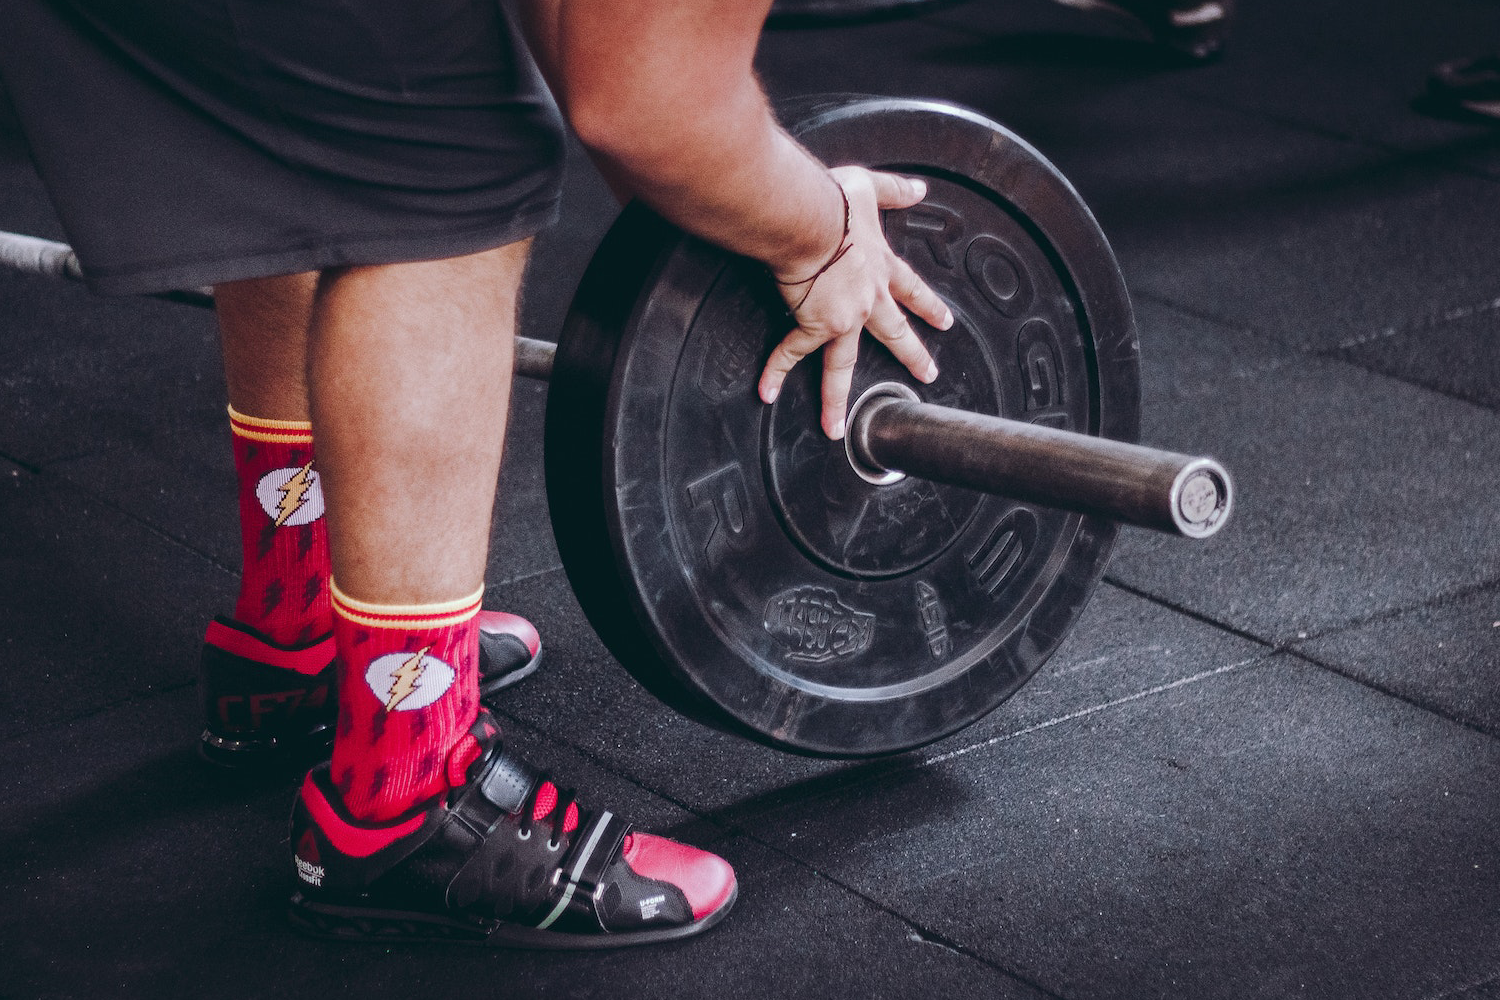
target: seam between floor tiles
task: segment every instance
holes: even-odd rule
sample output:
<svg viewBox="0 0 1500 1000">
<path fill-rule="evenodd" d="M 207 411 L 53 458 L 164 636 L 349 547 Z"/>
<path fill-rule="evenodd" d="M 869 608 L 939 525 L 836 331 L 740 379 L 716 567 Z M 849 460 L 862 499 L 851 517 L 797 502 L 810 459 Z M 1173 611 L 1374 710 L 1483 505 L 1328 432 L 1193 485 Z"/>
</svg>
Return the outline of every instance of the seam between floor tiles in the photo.
<svg viewBox="0 0 1500 1000">
<path fill-rule="evenodd" d="M 1103 578 L 1103 582 L 1124 592 L 1232 636 L 1261 646 L 1270 652 L 1279 652 L 1283 647 L 1271 640 L 1227 623 L 1143 589 L 1127 583 L 1107 573 Z"/>
<path fill-rule="evenodd" d="M 1168 88 L 1178 97 L 1186 101 L 1264 121 L 1284 128 L 1355 146 L 1389 156 L 1386 165 L 1402 166 L 1426 164 L 1446 173 L 1499 184 L 1500 178 L 1482 168 L 1469 166 L 1454 157 L 1462 154 L 1470 147 L 1486 149 L 1493 145 L 1493 138 L 1488 127 L 1476 126 L 1476 134 L 1459 142 L 1432 148 L 1410 148 L 1358 133 L 1346 131 L 1263 108 L 1243 106 L 1231 100 L 1205 94 L 1190 82 Z"/>
<path fill-rule="evenodd" d="M 1064 996 L 1046 988 L 1039 983 L 975 951 L 968 946 L 928 927 L 915 919 L 874 898 L 842 880 L 811 865 L 747 831 L 740 830 L 741 835 L 821 880 L 851 895 L 902 924 L 922 943 L 937 945 L 972 961 L 1053 1000 L 1067 1000 Z"/>
<path fill-rule="evenodd" d="M 1241 639 L 1265 647 L 1269 653 L 1295 652 L 1306 643 L 1425 609 L 1440 607 L 1489 590 L 1500 588 L 1500 577 L 1464 584 L 1435 594 L 1415 602 L 1381 610 L 1333 624 L 1323 629 L 1300 633 L 1294 638 L 1281 641 L 1265 638 L 1174 602 L 1107 574 L 1102 582 L 1132 595 Z"/>
<path fill-rule="evenodd" d="M 33 727 L 10 733 L 0 740 L 1 748 L 54 728 L 60 729 L 74 725 L 79 722 L 131 704 L 177 693 L 197 686 L 198 681 L 194 680 L 154 687 L 147 691 L 132 693 L 91 707 L 81 713 L 63 718 L 55 718 Z"/>
<path fill-rule="evenodd" d="M 1408 322 L 1384 327 L 1377 331 L 1348 338 L 1328 348 L 1302 344 L 1277 337 L 1268 331 L 1243 325 L 1199 307 L 1150 290 L 1132 289 L 1130 294 L 1133 300 L 1152 304 L 1198 321 L 1208 323 L 1241 336 L 1248 336 L 1268 346 L 1285 349 L 1296 355 L 1316 358 L 1333 363 L 1341 364 L 1473 406 L 1492 411 L 1491 407 L 1444 389 L 1372 367 L 1346 357 L 1342 353 L 1370 343 L 1434 329 L 1446 324 L 1500 310 L 1500 297 L 1454 307 L 1409 318 Z M 1289 357 L 1279 368 L 1295 362 Z"/>
<path fill-rule="evenodd" d="M 81 497 L 121 516 L 152 534 L 204 560 L 214 567 L 232 575 L 238 576 L 239 568 L 226 565 L 212 554 L 169 532 L 131 510 L 119 504 L 105 495 L 67 476 L 44 469 L 38 469 L 35 473 L 39 479 L 69 489 Z"/>
<path fill-rule="evenodd" d="M 1497 407 L 1437 384 L 1392 371 L 1345 356 L 1346 352 L 1367 344 L 1431 330 L 1461 320 L 1500 310 L 1500 297 L 1477 305 L 1455 307 L 1405 326 L 1386 327 L 1377 332 L 1347 339 L 1332 347 L 1312 350 L 1307 352 L 1312 356 L 1328 361 L 1347 364 L 1371 374 L 1417 388 L 1435 395 L 1494 413 Z"/>
<path fill-rule="evenodd" d="M 1283 642 L 1273 642 L 1228 625 L 1107 576 L 1105 582 L 1135 596 L 1267 648 L 1266 659 L 1279 654 L 1288 654 L 1303 662 L 1443 720 L 1494 738 L 1500 738 L 1500 733 L 1489 730 L 1325 662 L 1303 648 L 1309 642 L 1359 629 L 1375 623 L 1391 620 L 1418 611 L 1441 607 L 1461 601 L 1471 596 L 1500 588 L 1500 577 L 1456 587 L 1412 604 L 1386 609 L 1313 632 L 1299 634 L 1297 638 Z"/>
<path fill-rule="evenodd" d="M 1423 702 L 1393 689 L 1319 659 L 1313 654 L 1295 649 L 1290 649 L 1285 652 L 1294 658 L 1372 691 L 1439 719 L 1493 739 L 1500 739 L 1500 733 L 1446 712 L 1440 708 Z"/>
<path fill-rule="evenodd" d="M 1296 639 L 1276 647 L 1276 651 L 1296 652 L 1301 645 L 1315 640 L 1337 635 L 1373 624 L 1394 619 L 1413 612 L 1444 607 L 1487 591 L 1500 589 L 1500 577 L 1493 577 L 1481 581 L 1464 584 L 1445 590 L 1413 603 L 1385 609 L 1345 621 L 1321 630 L 1298 635 Z"/>
<path fill-rule="evenodd" d="M 1450 308 L 1416 321 L 1406 326 L 1389 326 L 1373 333 L 1348 338 L 1333 346 L 1319 349 L 1312 353 L 1325 354 L 1347 351 L 1377 341 L 1426 330 L 1500 309 L 1500 296 L 1482 302 Z"/>
<path fill-rule="evenodd" d="M 1021 729 L 997 735 L 975 744 L 922 759 L 911 767 L 930 767 L 1021 737 L 1178 688 L 1240 670 L 1249 666 L 1268 662 L 1276 654 L 1261 654 L 1247 659 L 1201 672 L 1103 703 L 1074 711 Z"/>
<path fill-rule="evenodd" d="M 34 475 L 42 475 L 42 468 L 28 461 L 4 451 L 0 451 L 0 459 L 3 459 L 13 464 L 23 470 Z"/>
<path fill-rule="evenodd" d="M 1128 293 L 1133 302 L 1148 302 L 1158 307 L 1170 310 L 1200 322 L 1208 323 L 1237 335 L 1250 337 L 1267 347 L 1284 349 L 1295 355 L 1309 355 L 1315 353 L 1315 349 L 1277 336 L 1266 330 L 1241 324 L 1229 317 L 1216 314 L 1199 306 L 1178 300 L 1148 289 L 1131 288 Z M 1295 362 L 1293 358 L 1286 358 L 1272 368 L 1284 367 Z"/>
</svg>

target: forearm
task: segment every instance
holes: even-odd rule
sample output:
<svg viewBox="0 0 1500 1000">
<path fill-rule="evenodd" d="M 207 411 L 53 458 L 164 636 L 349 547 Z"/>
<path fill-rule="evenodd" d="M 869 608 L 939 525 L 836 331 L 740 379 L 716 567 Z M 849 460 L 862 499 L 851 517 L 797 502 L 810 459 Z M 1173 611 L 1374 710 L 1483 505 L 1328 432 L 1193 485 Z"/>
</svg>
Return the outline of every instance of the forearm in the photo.
<svg viewBox="0 0 1500 1000">
<path fill-rule="evenodd" d="M 766 262 L 781 278 L 810 274 L 835 249 L 842 230 L 842 203 L 837 187 L 822 167 L 778 127 L 757 88 L 753 95 L 742 95 L 733 109 L 712 108 L 699 115 L 679 114 L 670 123 L 657 125 L 651 142 L 615 138 L 635 127 L 593 133 L 585 142 L 641 198 L 677 225 L 737 253 Z"/>
<path fill-rule="evenodd" d="M 628 0 L 603 4 L 595 0 L 544 0 L 529 9 L 528 28 L 544 68 L 577 133 L 617 186 L 622 184 L 681 227 L 736 252 L 762 260 L 782 277 L 801 277 L 819 267 L 836 248 L 843 227 L 842 200 L 826 170 L 778 127 L 751 67 L 765 4 L 705 4 L 670 0 Z"/>
</svg>

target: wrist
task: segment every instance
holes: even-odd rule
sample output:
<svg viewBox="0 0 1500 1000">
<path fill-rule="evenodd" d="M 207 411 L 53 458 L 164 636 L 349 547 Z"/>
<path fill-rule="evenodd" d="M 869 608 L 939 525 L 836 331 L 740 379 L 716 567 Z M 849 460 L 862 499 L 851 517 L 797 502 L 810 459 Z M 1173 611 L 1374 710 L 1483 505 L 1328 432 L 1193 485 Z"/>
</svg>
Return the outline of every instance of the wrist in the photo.
<svg viewBox="0 0 1500 1000">
<path fill-rule="evenodd" d="M 825 224 L 817 230 L 822 234 L 805 248 L 788 248 L 788 254 L 766 262 L 775 282 L 785 286 L 798 286 L 810 284 L 846 252 L 849 243 L 852 213 L 847 194 L 839 183 L 829 175 L 838 194 L 836 225 L 831 229 L 835 239 L 830 240 L 826 234 L 831 230 Z M 829 214 L 825 212 L 821 214 L 826 220 Z"/>
</svg>

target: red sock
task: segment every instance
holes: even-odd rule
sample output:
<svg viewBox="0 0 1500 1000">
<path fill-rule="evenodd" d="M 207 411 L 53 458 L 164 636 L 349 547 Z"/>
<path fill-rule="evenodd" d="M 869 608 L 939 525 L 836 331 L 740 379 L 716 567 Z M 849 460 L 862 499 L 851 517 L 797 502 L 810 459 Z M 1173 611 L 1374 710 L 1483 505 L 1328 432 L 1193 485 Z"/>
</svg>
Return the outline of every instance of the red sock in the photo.
<svg viewBox="0 0 1500 1000">
<path fill-rule="evenodd" d="M 339 660 L 338 691 L 340 710 L 332 761 L 332 778 L 349 812 L 363 821 L 380 822 L 396 818 L 463 781 L 462 765 L 454 778 L 449 776 L 450 751 L 468 734 L 478 712 L 478 634 L 476 617 L 484 590 L 462 600 L 432 605 L 404 607 L 374 605 L 351 599 L 333 584 L 334 631 Z"/>
<path fill-rule="evenodd" d="M 313 442 L 310 423 L 259 419 L 229 410 L 239 488 L 243 561 L 241 589 L 234 617 L 282 646 L 306 646 L 327 635 L 333 627 L 328 590 L 329 561 L 323 495 L 313 463 Z"/>
</svg>

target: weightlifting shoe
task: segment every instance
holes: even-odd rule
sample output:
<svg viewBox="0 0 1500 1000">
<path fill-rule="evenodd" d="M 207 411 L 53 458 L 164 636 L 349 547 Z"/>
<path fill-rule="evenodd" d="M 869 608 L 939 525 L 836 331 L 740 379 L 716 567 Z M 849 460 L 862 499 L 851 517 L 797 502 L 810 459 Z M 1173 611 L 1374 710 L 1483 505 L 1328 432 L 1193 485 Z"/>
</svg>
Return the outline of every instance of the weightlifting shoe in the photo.
<svg viewBox="0 0 1500 1000">
<path fill-rule="evenodd" d="M 1124 18 L 1149 35 L 1156 44 L 1194 62 L 1207 62 L 1220 55 L 1226 42 L 1234 13 L 1234 0 L 1057 0 L 1062 4 L 1083 10 L 1107 12 Z"/>
<path fill-rule="evenodd" d="M 290 840 L 299 889 L 290 900 L 289 917 L 295 927 L 318 937 L 386 943 L 436 941 L 496 947 L 590 950 L 669 941 L 701 933 L 722 920 L 738 896 L 733 868 L 717 855 L 640 831 L 607 810 L 580 808 L 570 791 L 560 791 L 545 775 L 504 750 L 492 718 L 482 710 L 469 735 L 450 755 L 449 774 L 462 780 L 443 799 L 387 825 L 363 824 L 345 812 L 326 763 L 307 775 L 294 808 Z"/>
<path fill-rule="evenodd" d="M 226 618 L 218 618 L 208 627 L 201 660 L 199 691 L 206 725 L 200 741 L 200 753 L 206 760 L 229 768 L 304 767 L 330 753 L 337 713 L 333 637 L 329 635 L 304 648 L 279 646 L 255 630 Z M 498 692 L 535 672 L 543 658 L 540 637 L 530 621 L 510 613 L 481 610 L 479 614 L 480 698 L 489 705 Z"/>
</svg>

